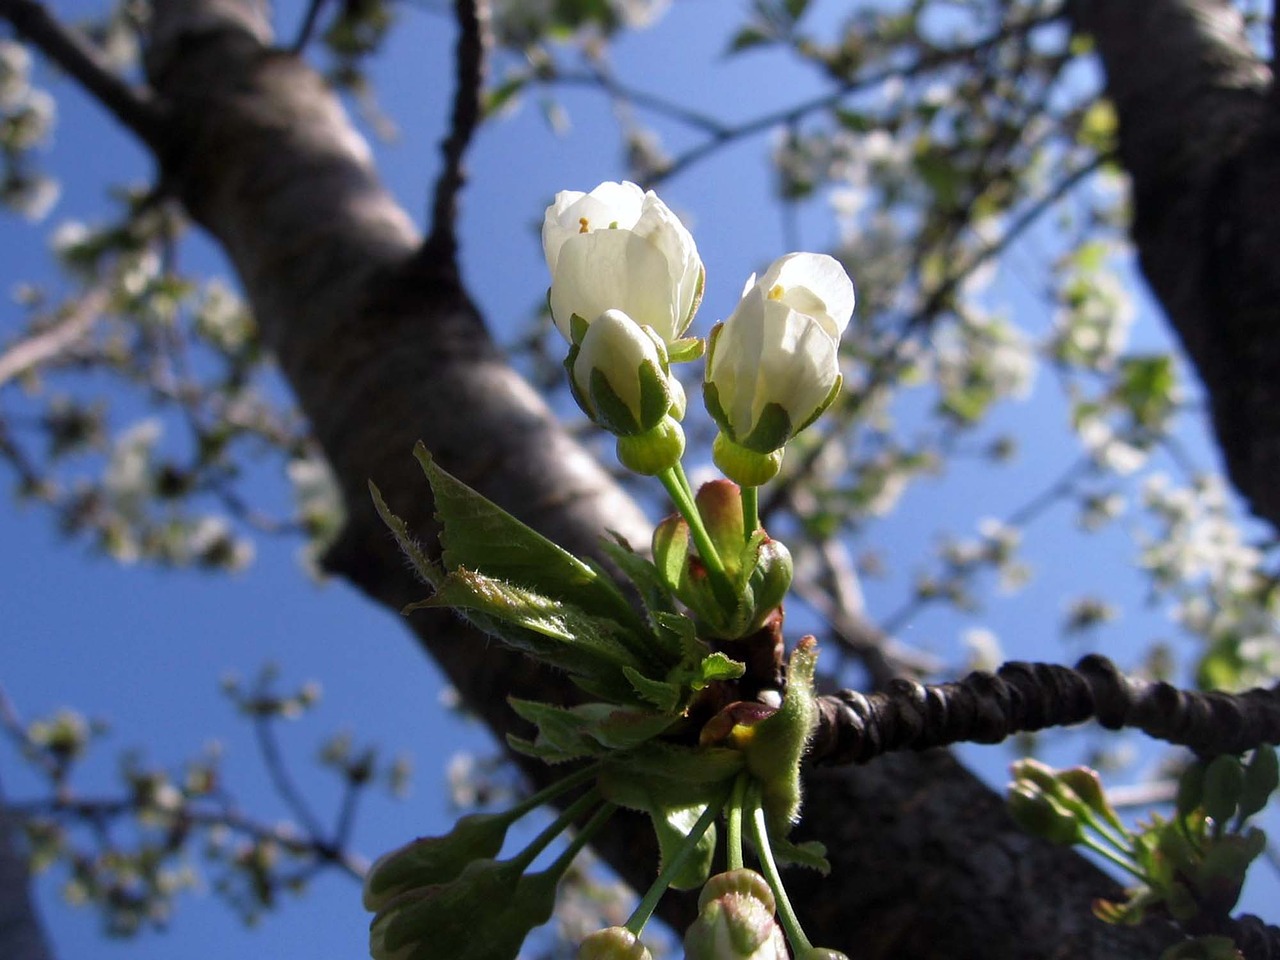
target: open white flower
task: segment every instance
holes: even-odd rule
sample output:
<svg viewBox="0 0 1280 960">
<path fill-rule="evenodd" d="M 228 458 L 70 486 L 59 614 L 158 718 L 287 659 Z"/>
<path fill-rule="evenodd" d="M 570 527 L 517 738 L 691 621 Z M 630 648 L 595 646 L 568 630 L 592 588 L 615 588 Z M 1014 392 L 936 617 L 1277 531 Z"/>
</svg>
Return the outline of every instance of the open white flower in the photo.
<svg viewBox="0 0 1280 960">
<path fill-rule="evenodd" d="M 549 300 L 553 318 L 562 335 L 572 343 L 581 343 L 589 324 L 610 309 L 622 310 L 638 325 L 651 327 L 665 343 L 678 339 L 690 324 L 702 294 L 704 270 L 691 235 L 670 210 L 652 191 L 646 192 L 633 183 L 606 183 L 587 194 L 563 190 L 546 212 L 542 231 L 544 251 L 552 277 Z"/>
</svg>

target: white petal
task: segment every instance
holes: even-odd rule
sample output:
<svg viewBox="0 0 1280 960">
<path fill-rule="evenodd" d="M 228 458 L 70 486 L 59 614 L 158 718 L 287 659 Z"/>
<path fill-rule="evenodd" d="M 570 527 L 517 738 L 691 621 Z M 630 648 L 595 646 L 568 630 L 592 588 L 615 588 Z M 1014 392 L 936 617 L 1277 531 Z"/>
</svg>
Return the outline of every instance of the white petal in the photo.
<svg viewBox="0 0 1280 960">
<path fill-rule="evenodd" d="M 815 317 L 833 338 L 839 339 L 849 323 L 855 302 L 855 294 L 852 282 L 839 262 L 828 255 L 802 252 L 789 254 L 775 261 L 758 281 L 767 294 L 776 293 L 775 297 L 797 311 Z"/>
<path fill-rule="evenodd" d="M 627 230 L 600 230 L 570 238 L 561 248 L 550 291 L 550 301 L 553 318 L 565 338 L 570 340 L 570 317 L 575 313 L 586 319 L 595 318 L 610 309 L 622 310 L 638 324 L 651 326 L 667 343 L 676 336 L 676 302 L 667 261 L 651 243 Z"/>
</svg>

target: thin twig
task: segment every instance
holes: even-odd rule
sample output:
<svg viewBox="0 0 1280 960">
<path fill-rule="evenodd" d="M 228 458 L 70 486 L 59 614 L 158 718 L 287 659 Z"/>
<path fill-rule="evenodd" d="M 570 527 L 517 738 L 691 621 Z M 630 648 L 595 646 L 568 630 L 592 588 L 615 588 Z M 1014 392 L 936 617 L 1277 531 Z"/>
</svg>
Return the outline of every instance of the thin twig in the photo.
<svg viewBox="0 0 1280 960">
<path fill-rule="evenodd" d="M 326 835 L 318 819 L 292 781 L 275 736 L 272 717 L 256 716 L 253 724 L 257 741 L 269 775 L 278 794 L 311 837 L 318 842 Z"/>
<path fill-rule="evenodd" d="M 9 21 L 19 36 L 32 44 L 77 81 L 121 123 L 154 150 L 162 149 L 167 131 L 167 116 L 149 88 L 131 86 L 114 72 L 103 54 L 81 31 L 60 21 L 38 0 L 0 0 L 0 19 Z"/>
<path fill-rule="evenodd" d="M 833 107 L 849 96 L 877 87 L 891 80 L 907 80 L 971 57 L 1036 27 L 1059 19 L 1063 14 L 1059 7 L 1043 15 L 1007 27 L 994 34 L 967 46 L 944 50 L 934 50 L 921 55 L 915 62 L 904 67 L 891 65 L 875 72 L 842 82 L 836 89 L 787 108 L 770 112 L 732 128 L 719 130 L 707 140 L 675 159 L 672 164 L 655 176 L 648 186 L 652 187 L 677 175 L 732 142 L 784 125 L 797 122 L 812 112 Z"/>
<path fill-rule="evenodd" d="M 441 144 L 443 163 L 433 194 L 429 232 L 419 254 L 419 260 L 435 264 L 454 262 L 457 247 L 456 226 L 457 198 L 465 181 L 462 160 L 482 120 L 483 110 L 482 100 L 486 53 L 488 45 L 488 0 L 457 0 L 455 6 L 458 34 L 455 56 L 455 87 L 449 133 Z"/>
<path fill-rule="evenodd" d="M 0 387 L 44 363 L 57 357 L 84 337 L 105 309 L 110 299 L 110 292 L 106 284 L 97 284 L 53 324 L 18 341 L 0 354 Z"/>
</svg>

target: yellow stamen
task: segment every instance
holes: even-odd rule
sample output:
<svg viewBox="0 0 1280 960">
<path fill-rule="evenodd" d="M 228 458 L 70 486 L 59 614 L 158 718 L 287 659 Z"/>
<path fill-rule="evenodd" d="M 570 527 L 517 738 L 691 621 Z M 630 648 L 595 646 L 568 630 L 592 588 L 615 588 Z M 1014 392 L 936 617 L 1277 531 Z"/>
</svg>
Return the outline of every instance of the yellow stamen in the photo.
<svg viewBox="0 0 1280 960">
<path fill-rule="evenodd" d="M 781 300 L 785 292 L 780 284 L 775 284 L 775 286 L 768 291 L 767 298 L 773 300 Z"/>
<path fill-rule="evenodd" d="M 580 227 L 579 234 L 585 234 L 591 231 L 588 218 L 582 216 L 579 221 Z"/>
</svg>

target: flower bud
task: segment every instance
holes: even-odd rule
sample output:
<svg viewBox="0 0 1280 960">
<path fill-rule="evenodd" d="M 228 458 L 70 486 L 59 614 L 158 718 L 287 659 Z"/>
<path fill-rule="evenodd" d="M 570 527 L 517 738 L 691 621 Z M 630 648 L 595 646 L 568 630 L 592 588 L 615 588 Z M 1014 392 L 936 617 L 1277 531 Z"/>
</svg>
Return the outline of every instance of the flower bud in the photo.
<svg viewBox="0 0 1280 960">
<path fill-rule="evenodd" d="M 761 619 L 783 602 L 789 590 L 793 576 L 793 565 L 791 555 L 783 543 L 767 537 L 759 547 L 756 563 L 749 580 L 757 620 Z"/>
<path fill-rule="evenodd" d="M 1074 813 L 1045 793 L 1037 786 L 1025 780 L 1010 786 L 1008 800 L 1009 810 L 1016 823 L 1029 833 L 1062 845 L 1070 845 L 1083 839 L 1083 829 Z"/>
<path fill-rule="evenodd" d="M 787 960 L 788 956 L 784 935 L 774 917 L 775 901 L 766 881 L 755 871 L 739 869 L 717 875 L 709 879 L 699 898 L 699 917 L 687 930 L 684 940 L 686 960 Z"/>
<path fill-rule="evenodd" d="M 448 882 L 456 878 L 471 860 L 495 857 L 502 847 L 511 818 L 508 814 L 474 814 L 460 818 L 450 832 L 444 836 L 420 838 L 385 854 L 375 861 L 366 874 L 363 889 L 363 904 L 368 911 L 377 912 L 397 896 L 412 888 Z"/>
<path fill-rule="evenodd" d="M 615 926 L 594 932 L 581 942 L 575 960 L 652 960 L 651 953 L 631 931 L 624 927 Z"/>
<path fill-rule="evenodd" d="M 645 433 L 632 436 L 619 436 L 616 445 L 616 454 L 620 462 L 628 469 L 640 475 L 656 475 L 676 465 L 684 454 L 685 442 L 683 430 L 677 422 L 669 416 L 659 422 L 657 426 Z"/>
<path fill-rule="evenodd" d="M 607 310 L 590 325 L 580 344 L 572 346 L 567 361 L 573 393 L 579 405 L 592 420 L 617 436 L 633 436 L 649 432 L 667 416 L 673 405 L 673 395 L 661 341 L 639 326 L 620 310 Z"/>
<path fill-rule="evenodd" d="M 588 327 L 608 309 L 624 310 L 637 324 L 650 326 L 664 342 L 676 341 L 690 324 L 702 296 L 704 270 L 692 237 L 672 212 L 652 191 L 646 192 L 633 183 L 603 183 L 588 194 L 563 190 L 545 213 L 542 235 L 545 255 L 552 278 L 549 301 L 554 323 L 568 342 L 581 342 Z"/>
<path fill-rule="evenodd" d="M 766 455 L 782 447 L 832 403 L 842 382 L 837 357 L 837 343 L 817 320 L 790 308 L 780 300 L 770 299 L 759 286 L 749 289 L 729 318 L 713 329 L 709 342 L 704 388 L 704 404 L 724 435 L 740 447 Z"/>
</svg>

